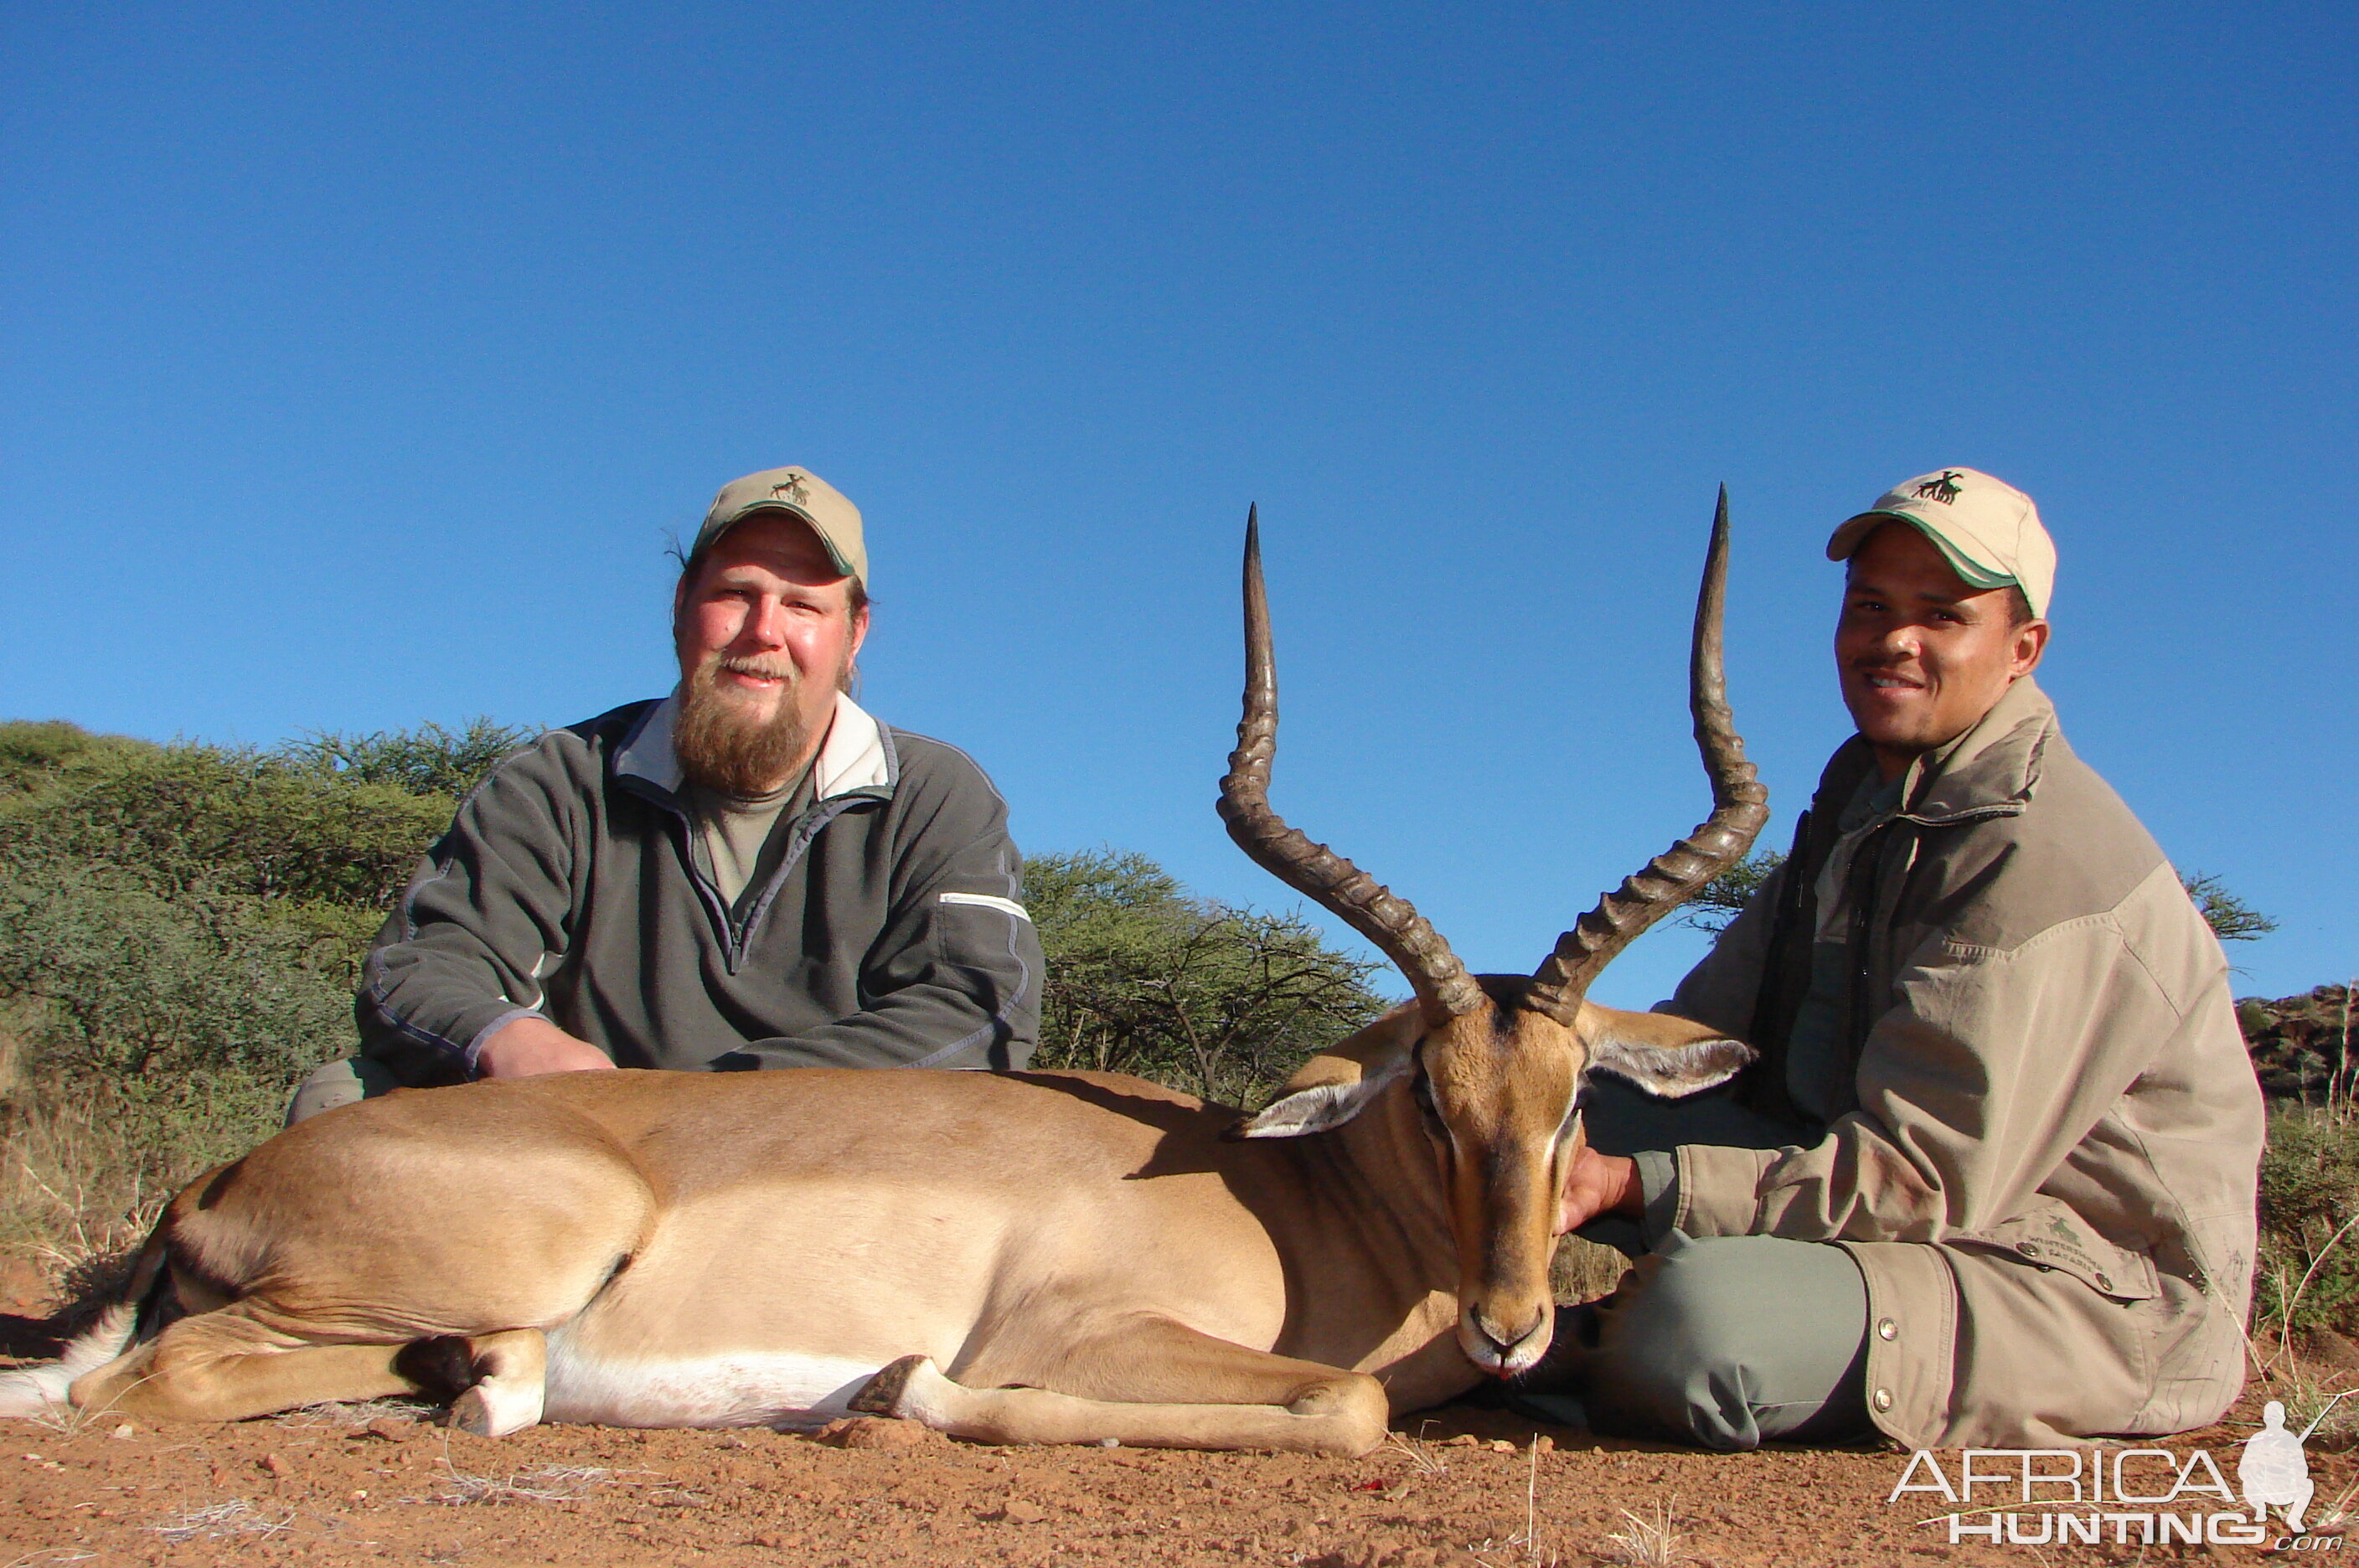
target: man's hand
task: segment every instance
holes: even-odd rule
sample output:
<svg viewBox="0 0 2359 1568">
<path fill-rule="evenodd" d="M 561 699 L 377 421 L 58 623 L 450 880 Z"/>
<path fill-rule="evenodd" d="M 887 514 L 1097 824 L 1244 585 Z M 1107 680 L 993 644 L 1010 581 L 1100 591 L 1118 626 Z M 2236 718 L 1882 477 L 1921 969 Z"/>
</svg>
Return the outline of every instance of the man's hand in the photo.
<svg viewBox="0 0 2359 1568">
<path fill-rule="evenodd" d="M 1575 1154 L 1567 1172 L 1555 1234 L 1561 1235 L 1579 1228 L 1601 1214 L 1613 1213 L 1636 1220 L 1644 1215 L 1643 1196 L 1635 1161 L 1627 1158 L 1602 1155 L 1585 1145 Z"/>
<path fill-rule="evenodd" d="M 615 1064 L 598 1048 L 568 1033 L 544 1018 L 529 1017 L 514 1019 L 493 1033 L 477 1054 L 477 1069 L 483 1078 L 515 1078 L 558 1072 L 613 1070 Z"/>
</svg>

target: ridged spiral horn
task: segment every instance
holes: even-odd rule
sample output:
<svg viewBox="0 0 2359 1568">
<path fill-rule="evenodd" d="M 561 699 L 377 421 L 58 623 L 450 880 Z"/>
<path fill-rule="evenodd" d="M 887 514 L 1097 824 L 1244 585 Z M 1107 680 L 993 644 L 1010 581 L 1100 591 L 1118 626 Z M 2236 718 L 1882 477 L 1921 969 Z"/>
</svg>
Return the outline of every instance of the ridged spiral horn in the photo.
<svg viewBox="0 0 2359 1568">
<path fill-rule="evenodd" d="M 1706 821 L 1602 899 L 1560 939 L 1535 975 L 1525 1004 L 1569 1025 L 1596 975 L 1638 936 L 1745 855 L 1768 816 L 1767 793 L 1745 756 L 1726 701 L 1723 650 L 1723 618 L 1729 532 L 1726 490 L 1722 485 L 1695 615 L 1690 658 L 1690 702 L 1694 735 L 1712 787 L 1713 809 Z"/>
<path fill-rule="evenodd" d="M 1484 994 L 1440 934 L 1408 904 L 1338 854 L 1288 825 L 1269 805 L 1267 796 L 1277 724 L 1277 692 L 1269 616 L 1260 560 L 1256 507 L 1249 508 L 1243 568 L 1245 677 L 1237 743 L 1221 786 L 1218 808 L 1232 839 L 1256 863 L 1346 922 L 1381 950 L 1408 979 L 1430 1025 L 1487 1006 Z"/>
</svg>

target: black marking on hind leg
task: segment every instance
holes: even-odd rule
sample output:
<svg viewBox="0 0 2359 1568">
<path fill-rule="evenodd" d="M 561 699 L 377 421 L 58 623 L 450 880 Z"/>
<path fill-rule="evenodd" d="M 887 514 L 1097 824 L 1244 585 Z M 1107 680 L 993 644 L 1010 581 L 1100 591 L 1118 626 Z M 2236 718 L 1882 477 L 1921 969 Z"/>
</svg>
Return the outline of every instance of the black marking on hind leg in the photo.
<svg viewBox="0 0 2359 1568">
<path fill-rule="evenodd" d="M 476 1382 L 466 1338 L 448 1335 L 414 1340 L 397 1352 L 393 1363 L 394 1371 L 415 1385 L 421 1393 L 445 1399 L 454 1399 Z"/>
<path fill-rule="evenodd" d="M 234 1301 L 241 1293 L 198 1263 L 169 1232 L 171 1221 L 168 1215 L 141 1254 L 127 1292 L 137 1303 L 134 1323 L 134 1343 L 147 1343 L 180 1319 Z M 193 1305 L 190 1299 L 192 1293 L 200 1299 Z"/>
<path fill-rule="evenodd" d="M 848 1408 L 856 1412 L 889 1416 L 894 1415 L 910 1380 L 926 1359 L 923 1356 L 913 1355 L 897 1358 L 878 1372 L 848 1403 Z"/>
<path fill-rule="evenodd" d="M 156 1269 L 145 1290 L 138 1295 L 134 1322 L 133 1344 L 143 1344 L 153 1339 L 186 1313 L 175 1287 L 173 1264 L 168 1260 Z"/>
</svg>

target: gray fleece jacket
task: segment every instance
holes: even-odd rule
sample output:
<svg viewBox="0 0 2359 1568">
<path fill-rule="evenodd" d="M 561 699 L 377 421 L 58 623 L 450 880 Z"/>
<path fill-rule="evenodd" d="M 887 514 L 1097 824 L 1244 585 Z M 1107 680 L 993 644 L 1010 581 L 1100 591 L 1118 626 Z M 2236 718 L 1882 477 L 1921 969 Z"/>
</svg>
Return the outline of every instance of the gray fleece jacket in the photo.
<svg viewBox="0 0 2359 1568">
<path fill-rule="evenodd" d="M 451 828 L 425 856 L 367 959 L 355 1009 L 365 1052 L 411 1084 L 458 1081 L 490 1032 L 520 1016 L 539 1015 L 605 1051 L 622 1067 L 720 1071 L 792 1066 L 1011 1068 L 1024 1066 L 1036 1044 L 1044 961 L 1020 898 L 1020 858 L 1007 833 L 1005 802 L 971 758 L 937 740 L 884 726 L 842 697 L 816 764 L 812 805 L 777 825 L 788 839 L 777 870 L 729 906 L 694 862 L 680 770 L 671 742 L 672 700 L 636 702 L 549 735 L 502 762 L 462 803 Z"/>
</svg>

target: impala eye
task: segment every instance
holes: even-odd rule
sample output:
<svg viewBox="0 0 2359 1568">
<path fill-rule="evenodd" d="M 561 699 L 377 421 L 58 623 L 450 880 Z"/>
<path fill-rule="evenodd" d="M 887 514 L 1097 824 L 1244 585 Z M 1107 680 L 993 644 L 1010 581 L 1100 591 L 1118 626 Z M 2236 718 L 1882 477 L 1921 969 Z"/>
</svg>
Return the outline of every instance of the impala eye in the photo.
<svg viewBox="0 0 2359 1568">
<path fill-rule="evenodd" d="M 1430 1131 L 1439 1134 L 1444 1132 L 1444 1126 L 1433 1096 L 1430 1078 L 1420 1071 L 1415 1075 L 1412 1084 L 1412 1094 Z"/>
</svg>

